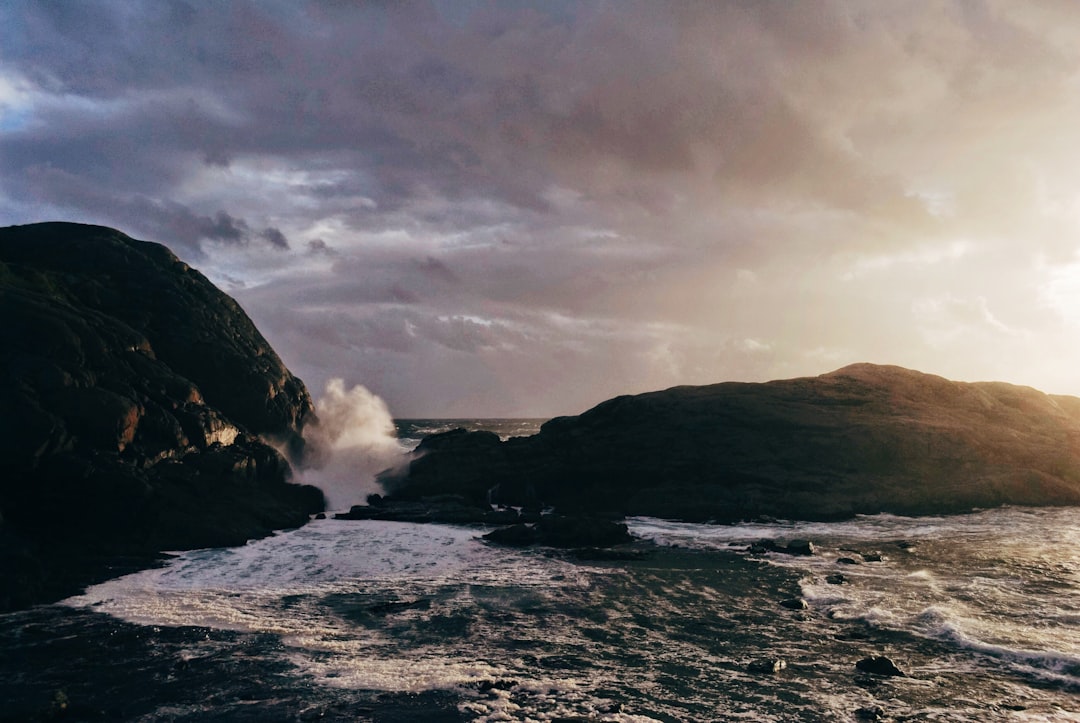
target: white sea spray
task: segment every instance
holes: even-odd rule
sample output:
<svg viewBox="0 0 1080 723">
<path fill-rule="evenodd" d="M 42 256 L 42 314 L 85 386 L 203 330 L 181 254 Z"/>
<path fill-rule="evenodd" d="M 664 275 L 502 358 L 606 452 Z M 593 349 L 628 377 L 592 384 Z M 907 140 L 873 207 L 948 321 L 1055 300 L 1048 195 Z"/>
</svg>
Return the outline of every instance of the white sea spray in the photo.
<svg viewBox="0 0 1080 723">
<path fill-rule="evenodd" d="M 369 494 L 382 492 L 375 478 L 378 473 L 405 463 L 404 451 L 397 438 L 393 419 L 385 402 L 360 384 L 346 390 L 344 380 L 335 378 L 328 381 L 323 394 L 315 403 L 319 422 L 305 428 L 305 439 L 309 448 L 305 466 L 301 471 L 302 481 L 323 489 L 329 509 L 343 509 L 355 504 L 362 504 Z"/>
</svg>

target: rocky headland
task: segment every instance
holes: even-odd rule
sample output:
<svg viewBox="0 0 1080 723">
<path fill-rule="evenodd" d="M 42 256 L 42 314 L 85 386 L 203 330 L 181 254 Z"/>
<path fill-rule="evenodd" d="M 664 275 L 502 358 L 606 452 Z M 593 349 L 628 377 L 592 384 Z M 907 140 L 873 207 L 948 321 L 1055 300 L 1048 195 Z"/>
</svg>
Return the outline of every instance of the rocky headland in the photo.
<svg viewBox="0 0 1080 723">
<path fill-rule="evenodd" d="M 90 582 L 151 562 L 159 551 L 236 544 L 280 528 L 298 526 L 324 507 L 320 490 L 290 483 L 291 468 L 286 458 L 303 454 L 303 426 L 314 419 L 312 401 L 302 382 L 289 372 L 237 303 L 161 245 L 137 240 L 109 228 L 68 223 L 46 223 L 0 229 L 0 578 L 0 610 L 67 596 Z"/>
<path fill-rule="evenodd" d="M 885 512 L 906 515 L 945 514 L 1004 505 L 1080 505 L 1080 400 L 1004 383 L 962 383 L 898 367 L 858 364 L 816 377 L 757 383 L 730 383 L 674 389 L 611 399 L 580 415 L 552 419 L 535 436 L 501 441 L 493 433 L 456 430 L 424 439 L 405 471 L 383 478 L 391 501 L 454 494 L 473 501 L 530 507 L 549 505 L 571 514 L 646 515 L 685 520 L 726 522 L 765 517 L 822 520 Z"/>
</svg>

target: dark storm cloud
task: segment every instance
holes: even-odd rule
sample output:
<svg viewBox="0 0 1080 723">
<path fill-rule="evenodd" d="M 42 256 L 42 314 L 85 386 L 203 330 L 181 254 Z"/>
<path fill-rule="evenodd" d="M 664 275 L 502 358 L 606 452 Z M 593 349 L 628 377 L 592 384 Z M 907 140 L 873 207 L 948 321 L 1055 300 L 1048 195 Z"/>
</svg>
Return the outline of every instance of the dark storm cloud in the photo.
<svg viewBox="0 0 1080 723">
<path fill-rule="evenodd" d="M 278 228 L 268 227 L 259 234 L 261 238 L 270 244 L 280 249 L 288 249 L 289 245 L 288 241 L 283 233 Z"/>
<path fill-rule="evenodd" d="M 34 37 L 6 52 L 5 63 L 42 88 L 87 99 L 92 108 L 55 107 L 43 120 L 45 138 L 28 130 L 9 139 L 3 151 L 18 170 L 49 156 L 69 171 L 91 178 L 106 173 L 115 182 L 167 184 L 185 174 L 192 159 L 220 166 L 247 152 L 298 155 L 351 152 L 350 163 L 371 176 L 368 192 L 378 203 L 395 208 L 425 188 L 452 199 L 480 195 L 539 212 L 551 208 L 544 193 L 554 181 L 576 187 L 594 199 L 624 202 L 648 196 L 632 175 L 693 171 L 696 145 L 709 145 L 719 157 L 710 174 L 749 185 L 785 182 L 803 166 L 829 165 L 836 179 L 828 191 L 840 197 L 866 189 L 866 185 L 771 88 L 771 78 L 749 58 L 737 77 L 720 74 L 693 37 L 704 17 L 718 34 L 699 42 L 734 43 L 736 33 L 763 32 L 738 6 L 719 6 L 709 13 L 687 5 L 674 23 L 663 6 L 581 6 L 577 26 L 538 11 L 515 13 L 496 7 L 472 13 L 459 28 L 448 28 L 444 16 L 416 2 L 336 13 L 318 5 L 236 3 L 219 5 L 95 3 L 23 6 L 6 14 Z M 312 190 L 317 194 L 348 192 L 352 179 Z"/>
<path fill-rule="evenodd" d="M 255 240 L 280 248 L 288 248 L 288 242 L 279 230 L 270 227 L 255 235 L 247 222 L 224 211 L 203 215 L 180 203 L 166 199 L 155 199 L 141 194 L 117 195 L 98 185 L 91 184 L 71 173 L 50 167 L 33 167 L 26 170 L 26 184 L 21 190 L 27 198 L 63 208 L 83 209 L 87 215 L 78 220 L 97 219 L 125 228 L 138 228 L 150 238 L 168 240 L 176 249 L 202 258 L 199 242 L 208 241 L 231 245 L 245 245 Z"/>
</svg>

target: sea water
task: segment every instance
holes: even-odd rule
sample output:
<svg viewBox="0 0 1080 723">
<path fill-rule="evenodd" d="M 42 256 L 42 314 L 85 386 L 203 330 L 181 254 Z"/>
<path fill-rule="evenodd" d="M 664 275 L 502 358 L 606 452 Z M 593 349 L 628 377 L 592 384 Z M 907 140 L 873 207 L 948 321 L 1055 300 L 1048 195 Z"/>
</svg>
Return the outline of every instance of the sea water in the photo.
<svg viewBox="0 0 1080 723">
<path fill-rule="evenodd" d="M 454 690 L 462 720 L 549 720 L 577 716 L 605 720 L 843 720 L 876 708 L 906 720 L 1080 720 L 1080 563 L 1075 552 L 1080 509 L 1003 509 L 953 517 L 910 519 L 878 515 L 835 524 L 778 523 L 714 526 L 633 518 L 630 531 L 654 547 L 644 560 L 598 565 L 538 550 L 507 550 L 486 545 L 475 528 L 388 522 L 325 520 L 239 548 L 185 552 L 167 566 L 106 582 L 65 604 L 95 610 L 142 626 L 188 626 L 274 635 L 282 644 L 277 654 L 315 687 L 368 691 Z M 747 545 L 761 539 L 812 539 L 818 548 L 812 557 L 745 553 Z M 908 676 L 882 679 L 857 672 L 854 663 L 870 654 L 888 655 Z M 788 668 L 773 675 L 750 673 L 746 665 L 762 658 L 783 659 Z M 789 611 L 779 601 L 801 595 L 809 609 Z M 839 571 L 843 584 L 825 582 Z"/>
<path fill-rule="evenodd" d="M 865 516 L 839 523 L 770 522 L 720 526 L 638 518 L 628 520 L 641 559 L 595 563 L 553 550 L 497 548 L 480 539 L 484 528 L 375 521 L 323 520 L 240 547 L 182 552 L 165 565 L 106 582 L 62 603 L 0 619 L 0 669 L 11 684 L 0 693 L 86 698 L 88 709 L 131 720 L 792 721 L 868 720 L 1007 721 L 1080 721 L 1080 509 L 1004 508 L 946 517 Z M 886 655 L 907 675 L 886 678 L 860 672 L 855 663 L 870 655 Z M 753 546 L 763 539 L 781 544 L 794 539 L 812 540 L 814 556 L 793 556 Z M 782 659 L 787 666 L 775 673 L 751 672 L 751 662 Z M 781 601 L 802 598 L 807 609 L 788 610 Z"/>
</svg>

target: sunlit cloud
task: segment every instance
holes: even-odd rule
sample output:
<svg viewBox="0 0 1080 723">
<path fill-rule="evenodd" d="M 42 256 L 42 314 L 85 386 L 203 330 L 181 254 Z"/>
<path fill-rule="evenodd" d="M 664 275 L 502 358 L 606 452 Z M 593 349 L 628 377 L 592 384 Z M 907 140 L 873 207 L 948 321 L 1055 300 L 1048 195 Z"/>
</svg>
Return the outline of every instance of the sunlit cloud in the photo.
<svg viewBox="0 0 1080 723">
<path fill-rule="evenodd" d="M 853 361 L 896 363 L 958 378 L 998 378 L 1080 394 L 1074 375 L 1079 301 L 1080 181 L 1072 148 L 1080 147 L 1080 29 L 1068 4 L 952 1 L 898 4 L 829 0 L 809 5 L 718 1 L 713 3 L 519 4 L 478 5 L 275 3 L 241 5 L 14 3 L 0 6 L 0 145 L 0 221 L 18 223 L 54 218 L 107 224 L 168 245 L 236 296 L 291 367 L 315 389 L 338 377 L 386 397 L 396 415 L 551 414 L 575 411 L 618 393 L 677 385 L 817 374 Z"/>
</svg>

